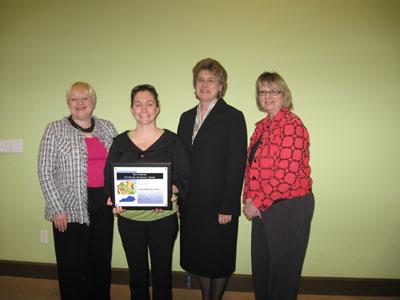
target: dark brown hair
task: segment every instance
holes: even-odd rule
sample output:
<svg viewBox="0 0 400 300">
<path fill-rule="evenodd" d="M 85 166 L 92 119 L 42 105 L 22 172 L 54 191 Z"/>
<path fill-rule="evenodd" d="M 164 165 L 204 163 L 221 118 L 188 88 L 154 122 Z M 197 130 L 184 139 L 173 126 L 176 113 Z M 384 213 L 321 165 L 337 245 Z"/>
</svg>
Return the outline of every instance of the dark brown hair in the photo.
<svg viewBox="0 0 400 300">
<path fill-rule="evenodd" d="M 160 106 L 158 96 L 158 94 L 156 90 L 153 85 L 147 84 L 142 84 L 135 86 L 131 91 L 131 108 L 133 105 L 133 101 L 135 96 L 138 92 L 147 91 L 151 93 L 153 95 L 156 102 L 157 107 L 159 107 Z"/>
</svg>

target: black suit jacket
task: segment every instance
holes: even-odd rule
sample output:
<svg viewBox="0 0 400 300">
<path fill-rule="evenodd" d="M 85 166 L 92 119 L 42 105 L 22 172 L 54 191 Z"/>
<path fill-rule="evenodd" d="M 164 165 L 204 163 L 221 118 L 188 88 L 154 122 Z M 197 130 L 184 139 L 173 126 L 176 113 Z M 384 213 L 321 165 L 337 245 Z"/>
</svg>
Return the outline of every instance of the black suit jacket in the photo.
<svg viewBox="0 0 400 300">
<path fill-rule="evenodd" d="M 181 212 L 195 218 L 215 219 L 216 214 L 240 215 L 240 200 L 246 161 L 247 135 L 246 123 L 242 112 L 227 104 L 224 100 L 220 99 L 211 111 L 200 128 L 192 145 L 192 136 L 196 113 L 196 107 L 184 112 L 181 116 L 178 128 L 178 135 L 188 155 L 192 173 L 192 180 L 188 198 L 181 205 Z"/>
</svg>

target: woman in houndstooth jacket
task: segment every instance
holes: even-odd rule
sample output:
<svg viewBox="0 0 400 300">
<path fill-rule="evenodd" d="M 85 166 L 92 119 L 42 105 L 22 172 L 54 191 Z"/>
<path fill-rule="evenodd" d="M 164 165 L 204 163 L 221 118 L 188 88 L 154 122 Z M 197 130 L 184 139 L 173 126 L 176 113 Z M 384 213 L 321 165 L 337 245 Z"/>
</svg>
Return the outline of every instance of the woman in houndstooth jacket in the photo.
<svg viewBox="0 0 400 300">
<path fill-rule="evenodd" d="M 38 168 L 38 174 L 45 201 L 45 218 L 53 223 L 53 230 L 61 299 L 110 299 L 111 260 L 113 231 L 113 215 L 110 207 L 106 205 L 106 195 L 104 191 L 103 171 L 108 151 L 114 137 L 117 133 L 111 122 L 93 117 L 93 112 L 96 102 L 96 93 L 90 85 L 84 82 L 76 82 L 67 90 L 67 100 L 70 116 L 50 123 L 47 127 L 41 141 L 39 153 Z"/>
</svg>

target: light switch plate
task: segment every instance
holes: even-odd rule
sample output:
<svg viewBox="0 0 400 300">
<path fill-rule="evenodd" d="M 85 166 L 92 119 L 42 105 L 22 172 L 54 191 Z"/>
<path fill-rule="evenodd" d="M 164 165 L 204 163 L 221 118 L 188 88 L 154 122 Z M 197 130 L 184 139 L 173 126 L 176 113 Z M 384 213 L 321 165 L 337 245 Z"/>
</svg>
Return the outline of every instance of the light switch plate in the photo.
<svg viewBox="0 0 400 300">
<path fill-rule="evenodd" d="M 0 140 L 0 153 L 9 153 L 10 151 L 10 141 L 8 140 Z"/>
<path fill-rule="evenodd" d="M 22 139 L 14 139 L 10 140 L 0 140 L 0 153 L 23 153 L 23 143 Z"/>
<path fill-rule="evenodd" d="M 22 153 L 23 151 L 23 143 L 22 139 L 13 139 L 15 140 L 10 140 L 10 152 L 13 153 Z"/>
</svg>

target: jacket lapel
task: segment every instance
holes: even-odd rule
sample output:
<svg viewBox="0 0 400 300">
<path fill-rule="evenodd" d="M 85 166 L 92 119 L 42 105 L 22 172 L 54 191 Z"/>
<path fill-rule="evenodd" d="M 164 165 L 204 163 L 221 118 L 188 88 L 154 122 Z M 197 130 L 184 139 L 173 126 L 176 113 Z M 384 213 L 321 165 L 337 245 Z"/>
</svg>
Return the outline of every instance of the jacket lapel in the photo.
<svg viewBox="0 0 400 300">
<path fill-rule="evenodd" d="M 219 99 L 212 110 L 211 110 L 209 114 L 204 121 L 197 134 L 194 141 L 193 145 L 195 145 L 197 140 L 201 138 L 203 135 L 207 135 L 207 133 L 219 119 L 219 115 L 224 111 L 227 105 L 225 101 L 223 99 Z M 195 112 L 193 120 L 193 124 L 194 126 L 194 121 L 196 114 Z M 192 131 L 190 132 L 193 132 L 193 126 L 191 127 Z"/>
<path fill-rule="evenodd" d="M 195 120 L 196 116 L 197 106 L 196 106 L 189 111 L 189 115 L 187 119 L 186 123 L 183 128 L 185 128 L 184 131 L 183 135 L 183 140 L 186 141 L 187 145 L 192 145 L 192 137 Z"/>
</svg>

